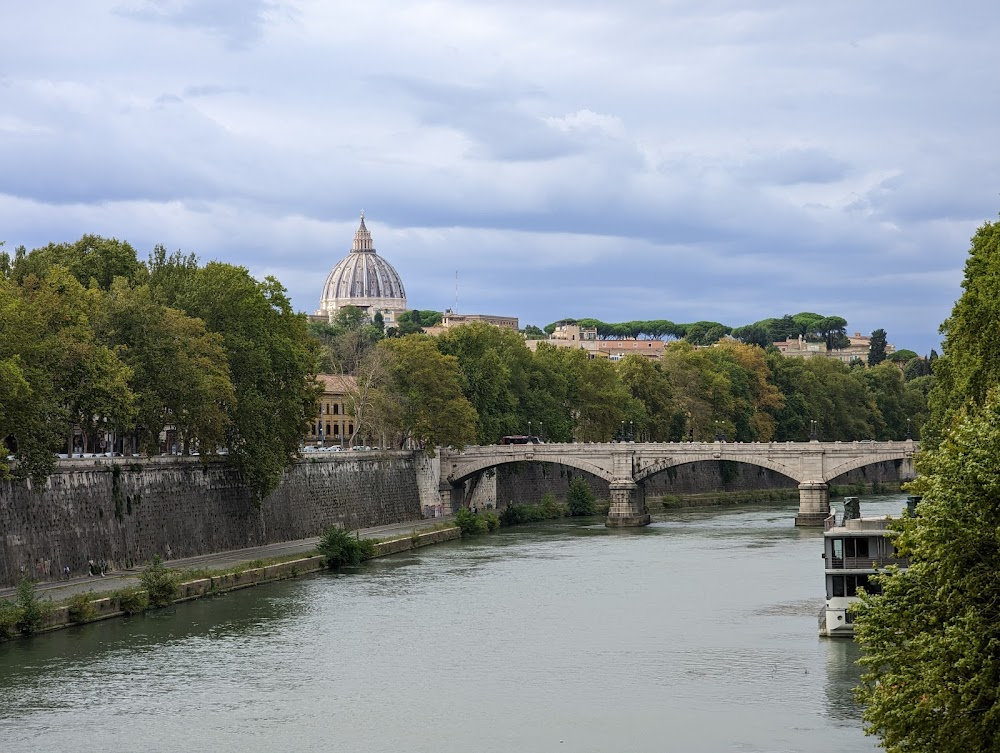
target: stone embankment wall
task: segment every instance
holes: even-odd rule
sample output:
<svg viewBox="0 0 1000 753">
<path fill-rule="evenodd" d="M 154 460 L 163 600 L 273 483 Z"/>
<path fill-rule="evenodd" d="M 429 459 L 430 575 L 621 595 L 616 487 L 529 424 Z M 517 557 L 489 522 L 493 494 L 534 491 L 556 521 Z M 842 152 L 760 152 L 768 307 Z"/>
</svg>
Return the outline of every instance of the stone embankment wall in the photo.
<svg viewBox="0 0 1000 753">
<path fill-rule="evenodd" d="M 499 466 L 493 476 L 488 470 L 468 489 L 467 498 L 478 507 L 505 507 L 510 503 L 538 503 L 545 493 L 551 491 L 559 499 L 565 498 L 570 480 L 578 475 L 588 481 L 598 499 L 609 499 L 608 481 L 575 469 L 549 463 L 521 463 Z M 647 501 L 666 495 L 679 495 L 721 491 L 727 492 L 782 489 L 797 490 L 797 482 L 765 468 L 741 463 L 707 461 L 681 465 L 654 476 L 645 483 Z M 860 482 L 869 485 L 873 483 L 890 484 L 900 482 L 900 461 L 890 461 L 858 469 L 833 480 L 831 485 L 844 486 Z"/>
<path fill-rule="evenodd" d="M 0 482 L 0 585 L 13 585 L 24 571 L 37 580 L 56 580 L 67 565 L 73 574 L 85 573 L 89 560 L 106 561 L 113 570 L 146 563 L 156 554 L 172 559 L 317 536 L 330 525 L 359 528 L 421 519 L 421 507 L 438 503 L 436 459 L 407 451 L 359 455 L 348 453 L 303 459 L 290 468 L 275 491 L 257 506 L 237 473 L 225 464 L 189 458 L 138 459 L 128 458 L 63 461 L 42 489 L 33 489 L 29 482 Z"/>
</svg>

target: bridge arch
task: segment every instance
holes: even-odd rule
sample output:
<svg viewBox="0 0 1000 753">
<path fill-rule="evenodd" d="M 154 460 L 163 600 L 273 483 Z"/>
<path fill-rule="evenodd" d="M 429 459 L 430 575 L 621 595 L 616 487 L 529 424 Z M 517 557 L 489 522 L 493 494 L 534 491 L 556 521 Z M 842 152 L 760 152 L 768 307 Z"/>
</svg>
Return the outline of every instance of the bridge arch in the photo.
<svg viewBox="0 0 1000 753">
<path fill-rule="evenodd" d="M 634 478 L 637 483 L 642 483 L 648 479 L 670 468 L 693 463 L 713 461 L 725 461 L 741 463 L 766 468 L 790 479 L 800 484 L 804 479 L 800 478 L 795 469 L 768 458 L 752 455 L 744 456 L 710 457 L 676 457 L 663 459 L 643 468 L 634 474 Z"/>
<path fill-rule="evenodd" d="M 888 462 L 908 459 L 913 454 L 903 451 L 898 452 L 885 452 L 872 455 L 852 459 L 827 470 L 822 481 L 828 482 L 835 478 L 848 472 L 859 468 L 884 462 Z"/>
<path fill-rule="evenodd" d="M 530 458 L 513 456 L 496 456 L 476 459 L 463 463 L 458 463 L 456 469 L 446 477 L 451 484 L 457 484 L 485 470 L 507 464 L 523 462 L 550 463 L 570 467 L 586 472 L 610 482 L 615 480 L 613 474 L 608 470 L 582 459 L 576 458 L 571 455 L 561 455 L 557 456 L 535 456 Z"/>
</svg>

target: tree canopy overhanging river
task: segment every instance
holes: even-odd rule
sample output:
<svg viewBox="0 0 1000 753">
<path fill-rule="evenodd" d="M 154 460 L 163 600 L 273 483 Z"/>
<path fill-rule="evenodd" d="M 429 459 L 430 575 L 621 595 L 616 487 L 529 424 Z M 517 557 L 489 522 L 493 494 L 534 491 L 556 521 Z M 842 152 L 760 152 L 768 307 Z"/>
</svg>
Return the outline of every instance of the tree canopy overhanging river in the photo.
<svg viewBox="0 0 1000 753">
<path fill-rule="evenodd" d="M 823 602 L 822 532 L 792 527 L 795 505 L 676 511 L 662 514 L 645 530 L 608 530 L 596 519 L 525 526 L 367 563 L 357 569 L 262 586 L 126 620 L 114 620 L 0 645 L 0 750 L 12 753 L 40 751 L 233 751 L 257 753 L 347 750 L 441 753 L 558 751 L 616 753 L 801 751 L 846 753 L 877 750 L 875 740 L 865 737 L 851 690 L 859 678 L 854 643 L 817 637 L 817 614 Z M 862 498 L 863 514 L 900 513 L 903 496 Z"/>
</svg>

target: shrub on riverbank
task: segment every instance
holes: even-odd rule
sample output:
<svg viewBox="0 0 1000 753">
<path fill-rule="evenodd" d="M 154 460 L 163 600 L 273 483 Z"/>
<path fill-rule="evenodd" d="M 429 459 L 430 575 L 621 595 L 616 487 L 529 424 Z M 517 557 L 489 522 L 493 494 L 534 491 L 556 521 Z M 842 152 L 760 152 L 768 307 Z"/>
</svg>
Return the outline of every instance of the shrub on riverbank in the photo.
<svg viewBox="0 0 1000 753">
<path fill-rule="evenodd" d="M 323 535 L 317 547 L 317 551 L 326 558 L 327 567 L 336 568 L 346 565 L 359 565 L 362 561 L 372 558 L 376 553 L 374 540 L 368 539 L 361 539 L 347 530 L 337 527 L 331 527 Z"/>
<path fill-rule="evenodd" d="M 167 606 L 173 602 L 177 596 L 179 579 L 177 573 L 167 568 L 159 556 L 155 555 L 152 562 L 143 570 L 140 576 L 140 581 L 148 596 L 148 605 L 154 608 Z"/>
<path fill-rule="evenodd" d="M 132 588 L 114 592 L 112 596 L 117 602 L 119 610 L 128 615 L 141 614 L 145 612 L 149 607 L 149 598 L 147 592 L 140 589 Z"/>
<path fill-rule="evenodd" d="M 591 516 L 595 514 L 595 510 L 596 496 L 588 483 L 582 477 L 576 476 L 570 482 L 568 490 L 566 503 L 571 516 Z"/>
<path fill-rule="evenodd" d="M 67 608 L 67 616 L 70 622 L 77 624 L 82 624 L 91 621 L 97 616 L 97 611 L 92 602 L 93 598 L 93 593 L 89 592 L 84 594 L 77 594 L 71 598 Z"/>
<path fill-rule="evenodd" d="M 569 515 L 569 507 L 565 504 L 559 503 L 550 491 L 544 494 L 539 504 L 511 504 L 502 512 L 500 518 L 502 525 L 507 526 L 561 518 Z"/>
<path fill-rule="evenodd" d="M 467 508 L 462 508 L 455 514 L 455 523 L 461 528 L 462 536 L 479 535 L 497 530 L 501 524 L 501 519 L 495 511 L 490 510 L 476 514 Z"/>
<path fill-rule="evenodd" d="M 15 601 L 0 601 L 0 638 L 5 639 L 13 637 L 19 633 L 25 636 L 29 636 L 37 632 L 42 628 L 52 611 L 52 606 L 51 602 L 40 600 L 34 592 L 34 583 L 25 575 L 18 583 Z"/>
</svg>

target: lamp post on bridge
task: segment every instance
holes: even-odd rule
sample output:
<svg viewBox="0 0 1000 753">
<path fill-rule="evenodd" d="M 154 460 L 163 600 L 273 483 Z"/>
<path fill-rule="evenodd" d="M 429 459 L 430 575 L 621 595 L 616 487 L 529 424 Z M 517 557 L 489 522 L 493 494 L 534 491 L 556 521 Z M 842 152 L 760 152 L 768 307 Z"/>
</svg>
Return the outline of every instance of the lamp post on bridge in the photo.
<svg viewBox="0 0 1000 753">
<path fill-rule="evenodd" d="M 634 426 L 634 422 L 630 420 L 629 425 L 629 432 L 628 441 L 633 442 L 635 441 Z"/>
<path fill-rule="evenodd" d="M 544 442 L 544 437 L 543 424 L 540 420 L 538 423 L 539 427 L 539 434 L 538 436 L 540 441 Z"/>
<path fill-rule="evenodd" d="M 911 419 L 907 417 L 906 421 L 907 425 L 907 429 L 905 438 L 907 441 L 912 440 Z"/>
<path fill-rule="evenodd" d="M 809 441 L 818 441 L 818 422 L 815 420 L 810 420 L 810 428 Z"/>
<path fill-rule="evenodd" d="M 620 429 L 617 439 L 619 442 L 623 442 L 625 437 L 625 431 L 624 427 L 625 423 L 623 419 L 621 422 Z"/>
<path fill-rule="evenodd" d="M 532 435 L 533 437 L 532 430 L 532 421 L 529 420 L 527 423 L 528 423 L 528 433 L 529 439 Z"/>
</svg>

